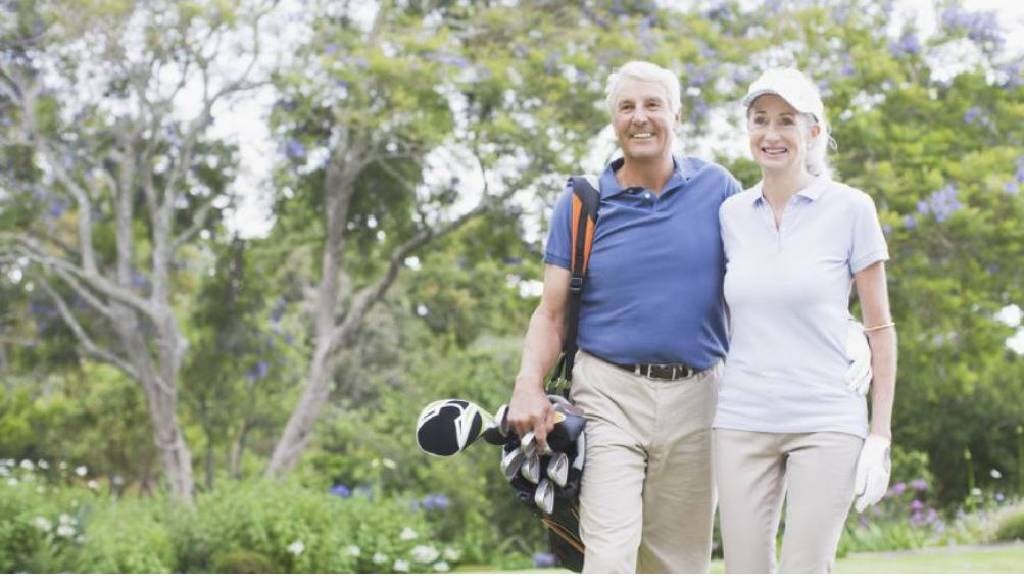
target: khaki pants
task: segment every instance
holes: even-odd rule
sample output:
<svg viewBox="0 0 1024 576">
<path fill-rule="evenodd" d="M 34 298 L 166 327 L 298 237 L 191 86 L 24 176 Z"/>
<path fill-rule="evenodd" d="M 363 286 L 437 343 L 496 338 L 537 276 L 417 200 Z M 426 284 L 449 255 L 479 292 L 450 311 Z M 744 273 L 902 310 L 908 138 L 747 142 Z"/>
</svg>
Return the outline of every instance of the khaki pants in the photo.
<svg viewBox="0 0 1024 576">
<path fill-rule="evenodd" d="M 775 573 L 775 546 L 783 495 L 786 501 L 786 519 L 781 558 L 781 573 L 825 573 L 831 571 L 837 546 L 853 498 L 856 464 L 864 440 L 852 435 L 833 432 L 790 434 L 752 432 L 728 429 L 714 429 L 714 459 L 726 572 L 731 573 Z"/>
<path fill-rule="evenodd" d="M 635 375 L 581 351 L 574 370 L 572 399 L 586 414 L 586 462 L 581 488 L 580 526 L 582 540 L 586 547 L 584 573 L 630 573 L 634 572 L 687 573 L 707 572 L 709 568 L 715 498 L 711 461 L 711 426 L 717 400 L 717 388 L 722 364 L 686 380 L 662 381 Z"/>
</svg>

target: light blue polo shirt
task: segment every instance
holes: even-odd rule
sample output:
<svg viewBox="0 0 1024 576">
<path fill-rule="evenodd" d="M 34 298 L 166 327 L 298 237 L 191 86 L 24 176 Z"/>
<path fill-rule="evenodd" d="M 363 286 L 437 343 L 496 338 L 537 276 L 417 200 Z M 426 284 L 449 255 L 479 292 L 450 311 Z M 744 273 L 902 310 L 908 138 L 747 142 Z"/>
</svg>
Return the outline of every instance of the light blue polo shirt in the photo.
<svg viewBox="0 0 1024 576">
<path fill-rule="evenodd" d="M 614 174 L 623 164 L 622 158 L 611 163 L 599 178 L 600 206 L 587 277 L 581 301 L 578 347 L 592 354 L 617 363 L 686 363 L 697 369 L 707 369 L 724 357 L 729 347 L 722 292 L 724 258 L 719 227 L 719 207 L 726 198 L 742 190 L 737 181 L 721 166 L 694 158 L 674 158 L 675 169 L 660 197 L 640 187 L 622 189 Z M 556 202 L 545 251 L 545 262 L 569 269 L 571 249 L 571 189 L 567 189 Z"/>
<path fill-rule="evenodd" d="M 727 261 L 724 292 L 731 318 L 732 342 L 722 380 L 714 427 L 750 431 L 784 433 L 839 432 L 865 437 L 868 430 L 866 398 L 847 389 L 844 377 L 849 362 L 845 350 L 850 293 L 854 275 L 875 262 L 888 259 L 888 251 L 872 198 L 857 189 L 821 177 L 789 199 L 780 226 L 776 229 L 771 208 L 758 185 L 729 199 L 721 207 L 721 230 Z"/>
</svg>

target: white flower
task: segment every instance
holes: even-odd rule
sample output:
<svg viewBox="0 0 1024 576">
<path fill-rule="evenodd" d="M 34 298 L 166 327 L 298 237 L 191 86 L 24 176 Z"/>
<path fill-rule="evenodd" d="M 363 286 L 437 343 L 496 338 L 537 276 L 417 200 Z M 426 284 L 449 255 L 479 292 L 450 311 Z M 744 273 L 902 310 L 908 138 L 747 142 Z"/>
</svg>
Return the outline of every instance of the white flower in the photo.
<svg viewBox="0 0 1024 576">
<path fill-rule="evenodd" d="M 399 538 L 404 541 L 413 540 L 418 538 L 418 533 L 410 527 L 405 527 L 400 534 Z"/>
<path fill-rule="evenodd" d="M 38 468 L 42 469 L 43 470 L 47 470 L 49 469 L 49 465 L 46 460 L 42 459 L 40 459 L 37 464 Z"/>
<path fill-rule="evenodd" d="M 386 468 L 394 470 L 396 468 L 396 464 L 394 460 L 385 457 L 382 461 L 383 466 Z"/>
<path fill-rule="evenodd" d="M 11 468 L 15 466 L 15 460 L 10 458 L 9 458 L 2 461 L 3 465 L 9 468 Z"/>
<path fill-rule="evenodd" d="M 296 540 L 287 547 L 287 551 L 295 556 L 299 556 L 303 553 L 305 548 L 303 542 L 300 540 Z"/>
<path fill-rule="evenodd" d="M 459 551 L 455 548 L 449 546 L 444 549 L 443 554 L 444 559 L 453 562 L 458 560 L 461 555 Z"/>
<path fill-rule="evenodd" d="M 1001 472 L 995 469 L 990 469 L 990 474 L 991 478 L 995 479 L 999 479 L 1003 477 L 1002 476 Z"/>
<path fill-rule="evenodd" d="M 62 537 L 69 538 L 75 535 L 75 529 L 71 526 L 62 524 L 56 528 L 56 534 Z"/>
<path fill-rule="evenodd" d="M 49 532 L 52 528 L 51 522 L 47 519 L 40 516 L 36 516 L 32 521 L 33 526 L 40 530 L 44 532 Z"/>
<path fill-rule="evenodd" d="M 87 475 L 88 471 L 88 470 L 86 466 L 80 466 L 75 469 L 75 472 L 78 476 L 83 477 Z"/>
<path fill-rule="evenodd" d="M 87 487 L 93 490 L 97 490 L 99 486 L 98 482 L 95 480 L 89 480 L 87 483 Z"/>
<path fill-rule="evenodd" d="M 448 563 L 444 561 L 440 561 L 433 565 L 432 568 L 435 572 L 447 572 L 451 569 Z"/>
<path fill-rule="evenodd" d="M 10 477 L 7 482 L 9 486 L 14 486 L 18 484 L 18 480 L 14 477 Z"/>
<path fill-rule="evenodd" d="M 4 466 L 0 465 L 0 477 L 5 477 L 9 476 L 9 469 Z"/>
<path fill-rule="evenodd" d="M 72 525 L 77 523 L 76 519 L 66 514 L 63 513 L 59 515 L 58 520 L 60 524 L 67 524 Z"/>
<path fill-rule="evenodd" d="M 402 559 L 396 559 L 393 565 L 393 569 L 397 572 L 409 572 L 409 561 Z"/>
<path fill-rule="evenodd" d="M 411 549 L 410 554 L 416 562 L 423 564 L 429 564 L 433 562 L 438 558 L 439 554 L 436 548 L 430 545 L 418 545 Z"/>
<path fill-rule="evenodd" d="M 351 545 L 346 548 L 346 552 L 351 556 L 356 557 L 360 555 L 361 551 L 359 547 L 355 545 Z"/>
<path fill-rule="evenodd" d="M 34 465 L 32 461 L 27 459 L 23 459 L 20 463 L 20 468 L 25 470 L 30 471 L 34 470 Z"/>
<path fill-rule="evenodd" d="M 376 564 L 380 565 L 385 564 L 388 560 L 388 556 L 380 552 L 376 552 L 371 560 Z"/>
<path fill-rule="evenodd" d="M 62 460 L 62 461 L 59 462 L 59 469 L 62 470 L 62 471 L 67 469 L 67 462 Z"/>
<path fill-rule="evenodd" d="M 975 496 L 979 496 L 983 493 L 982 492 L 980 488 L 972 488 L 971 491 L 971 495 Z"/>
</svg>

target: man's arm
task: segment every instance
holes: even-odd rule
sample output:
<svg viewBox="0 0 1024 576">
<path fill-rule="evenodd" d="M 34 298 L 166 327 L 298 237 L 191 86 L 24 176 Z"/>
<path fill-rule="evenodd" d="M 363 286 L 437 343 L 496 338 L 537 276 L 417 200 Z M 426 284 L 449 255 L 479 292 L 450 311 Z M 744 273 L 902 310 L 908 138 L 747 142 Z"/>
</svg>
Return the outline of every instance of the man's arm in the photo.
<svg viewBox="0 0 1024 576">
<path fill-rule="evenodd" d="M 508 412 L 509 425 L 521 436 L 532 430 L 540 447 L 545 445 L 546 435 L 554 427 L 554 410 L 545 393 L 544 380 L 557 360 L 563 345 L 571 275 L 569 270 L 547 263 L 544 275 L 544 286 L 540 303 L 532 315 L 525 339 L 520 369 L 517 376 Z"/>
</svg>

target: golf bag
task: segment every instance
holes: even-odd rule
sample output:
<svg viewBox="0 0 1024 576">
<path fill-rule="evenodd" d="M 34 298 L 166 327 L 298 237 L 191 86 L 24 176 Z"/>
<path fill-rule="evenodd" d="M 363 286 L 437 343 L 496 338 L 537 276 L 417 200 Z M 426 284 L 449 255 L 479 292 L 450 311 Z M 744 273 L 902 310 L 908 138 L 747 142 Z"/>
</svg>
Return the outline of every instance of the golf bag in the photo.
<svg viewBox="0 0 1024 576">
<path fill-rule="evenodd" d="M 559 393 L 568 399 L 571 386 L 575 356 L 578 350 L 577 340 L 581 298 L 596 227 L 600 197 L 597 180 L 583 176 L 574 176 L 570 180 L 573 190 L 571 220 L 571 239 L 572 253 L 570 263 L 571 280 L 566 321 L 566 335 L 561 356 L 546 384 L 546 388 L 549 394 Z M 542 521 L 548 532 L 551 550 L 562 566 L 575 572 L 582 572 L 585 548 L 580 537 L 579 526 L 579 487 L 577 482 L 573 489 L 556 494 L 553 510 L 550 514 L 541 512 Z M 584 454 L 580 452 L 577 456 L 582 470 Z"/>
</svg>

